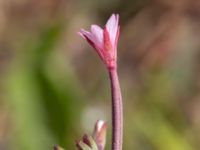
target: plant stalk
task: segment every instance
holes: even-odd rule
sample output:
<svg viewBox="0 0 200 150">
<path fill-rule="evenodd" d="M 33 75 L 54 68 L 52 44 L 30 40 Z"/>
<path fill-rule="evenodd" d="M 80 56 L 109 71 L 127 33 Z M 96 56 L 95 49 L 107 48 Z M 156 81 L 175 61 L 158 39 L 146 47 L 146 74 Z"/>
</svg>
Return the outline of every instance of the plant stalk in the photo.
<svg viewBox="0 0 200 150">
<path fill-rule="evenodd" d="M 109 75 L 111 87 L 112 99 L 112 150 L 122 150 L 122 146 L 123 128 L 123 108 L 121 92 L 118 76 L 117 72 L 117 68 L 111 68 L 113 69 L 109 69 Z"/>
</svg>

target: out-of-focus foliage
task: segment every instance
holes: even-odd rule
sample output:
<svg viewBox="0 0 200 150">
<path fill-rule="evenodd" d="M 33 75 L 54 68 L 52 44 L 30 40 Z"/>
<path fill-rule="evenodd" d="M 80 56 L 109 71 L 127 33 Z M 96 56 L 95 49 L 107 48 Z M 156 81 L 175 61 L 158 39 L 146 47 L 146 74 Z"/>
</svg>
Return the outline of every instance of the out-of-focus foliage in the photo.
<svg viewBox="0 0 200 150">
<path fill-rule="evenodd" d="M 200 52 L 200 0 L 180 0 L 176 1 L 170 0 L 103 0 L 99 1 L 89 0 L 82 1 L 78 0 L 22 0 L 16 1 L 0 0 L 0 122 L 0 150 L 47 150 L 52 149 L 55 143 L 69 150 L 75 149 L 75 141 L 85 133 L 90 134 L 97 119 L 108 120 L 108 137 L 106 149 L 110 149 L 110 91 L 106 71 L 93 51 L 77 34 L 80 28 L 88 28 L 92 23 L 103 25 L 112 12 L 119 13 L 121 29 L 118 50 L 118 65 L 124 103 L 124 150 L 200 150 L 200 144 L 200 72 L 199 68 Z"/>
</svg>

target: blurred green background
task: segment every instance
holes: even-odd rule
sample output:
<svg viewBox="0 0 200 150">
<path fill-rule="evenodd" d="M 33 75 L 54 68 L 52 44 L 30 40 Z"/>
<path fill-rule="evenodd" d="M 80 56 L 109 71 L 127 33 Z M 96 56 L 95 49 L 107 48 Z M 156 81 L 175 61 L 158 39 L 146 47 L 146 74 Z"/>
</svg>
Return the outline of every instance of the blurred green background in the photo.
<svg viewBox="0 0 200 150">
<path fill-rule="evenodd" d="M 105 119 L 108 123 L 108 137 L 106 149 L 110 150 L 110 119 L 110 91 L 107 71 L 94 51 L 77 33 L 82 28 L 89 29 L 90 25 L 94 23 L 103 26 L 109 16 L 113 13 L 119 13 L 121 30 L 118 48 L 118 69 L 122 90 L 124 106 L 124 150 L 200 150 L 200 46 L 200 0 L 100 0 L 16 0 L 0 0 L 0 150 L 51 150 L 54 144 L 59 144 L 67 150 L 75 149 L 75 140 L 80 139 L 83 134 L 92 132 L 94 124 L 97 119 Z"/>
</svg>

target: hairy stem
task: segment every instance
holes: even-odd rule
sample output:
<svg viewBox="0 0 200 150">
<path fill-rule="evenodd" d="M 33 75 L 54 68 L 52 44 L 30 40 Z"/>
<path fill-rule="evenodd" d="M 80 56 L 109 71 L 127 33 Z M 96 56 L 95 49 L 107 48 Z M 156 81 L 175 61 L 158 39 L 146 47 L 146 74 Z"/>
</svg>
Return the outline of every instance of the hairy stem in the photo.
<svg viewBox="0 0 200 150">
<path fill-rule="evenodd" d="M 111 84 L 112 100 L 112 150 L 122 150 L 122 146 L 123 128 L 123 107 L 121 93 L 120 86 L 118 78 L 117 69 L 115 68 L 111 68 L 113 69 L 109 69 L 109 75 Z"/>
</svg>

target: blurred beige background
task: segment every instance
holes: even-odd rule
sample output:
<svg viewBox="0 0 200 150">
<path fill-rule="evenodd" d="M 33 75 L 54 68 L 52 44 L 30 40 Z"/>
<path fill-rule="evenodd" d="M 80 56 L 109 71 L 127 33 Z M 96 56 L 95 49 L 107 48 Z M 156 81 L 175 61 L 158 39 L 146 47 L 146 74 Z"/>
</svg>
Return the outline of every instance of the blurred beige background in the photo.
<svg viewBox="0 0 200 150">
<path fill-rule="evenodd" d="M 112 13 L 119 13 L 121 29 L 118 48 L 118 69 L 122 90 L 124 106 L 124 132 L 124 150 L 200 150 L 200 144 L 200 68 L 200 0 L 194 0 L 104 0 L 26 0 L 0 0 L 0 150 L 45 150 L 52 149 L 53 144 L 58 144 L 67 149 L 75 149 L 75 140 L 80 138 L 85 133 L 91 133 L 96 119 L 105 119 L 108 123 L 108 137 L 106 149 L 110 149 L 110 97 L 109 84 L 104 67 L 94 51 L 77 33 L 82 28 L 89 29 L 91 24 L 97 24 L 103 27 L 105 22 Z"/>
</svg>

